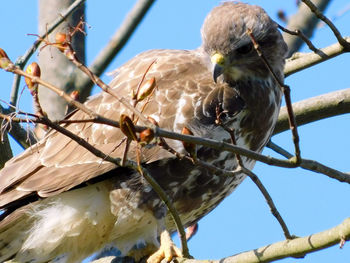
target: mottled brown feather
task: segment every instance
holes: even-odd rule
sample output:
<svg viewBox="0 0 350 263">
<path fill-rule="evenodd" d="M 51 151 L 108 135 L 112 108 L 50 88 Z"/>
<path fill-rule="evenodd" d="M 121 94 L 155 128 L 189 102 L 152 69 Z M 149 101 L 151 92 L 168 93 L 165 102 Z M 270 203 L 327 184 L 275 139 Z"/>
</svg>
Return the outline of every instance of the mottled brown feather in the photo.
<svg viewBox="0 0 350 263">
<path fill-rule="evenodd" d="M 253 48 L 247 53 L 241 53 L 239 48 L 252 43 L 245 30 L 251 29 L 273 70 L 282 81 L 286 46 L 275 24 L 261 8 L 241 3 L 228 2 L 216 7 L 207 17 L 202 28 L 203 45 L 195 50 L 150 50 L 135 57 L 114 72 L 115 76 L 110 85 L 118 95 L 132 103 L 132 96 L 146 71 L 152 64 L 144 79 L 156 78 L 157 86 L 142 114 L 157 120 L 161 128 L 180 133 L 185 126 L 196 136 L 231 142 L 231 136 L 217 121 L 234 131 L 237 145 L 260 153 L 271 136 L 277 118 L 282 94 L 280 88 Z M 71 250 L 71 245 L 78 252 L 71 257 L 82 257 L 81 249 L 92 252 L 109 242 L 115 241 L 120 249 L 126 249 L 148 235 L 151 244 L 156 244 L 158 235 L 165 229 L 172 231 L 176 229 L 163 203 L 158 196 L 138 173 L 129 169 L 118 167 L 95 156 L 69 138 L 55 131 L 50 131 L 44 139 L 20 155 L 9 161 L 0 172 L 0 207 L 7 209 L 3 225 L 12 224 L 11 220 L 20 217 L 15 209 L 34 201 L 32 215 L 36 218 L 42 212 L 68 210 L 67 215 L 72 228 L 81 227 L 78 232 L 67 232 L 65 241 L 57 242 L 57 251 L 48 250 L 42 262 L 53 260 L 57 256 Z M 184 225 L 188 226 L 196 222 L 213 209 L 242 182 L 246 175 L 238 174 L 232 177 L 221 176 L 217 173 L 197 165 L 186 159 L 178 159 L 159 146 L 141 148 L 141 163 L 167 193 L 178 211 Z M 119 129 L 107 125 L 90 123 L 73 123 L 62 125 L 101 151 L 115 158 L 121 158 L 124 152 L 125 136 Z M 104 92 L 89 99 L 84 105 L 104 117 L 119 121 L 121 113 L 132 117 L 132 112 L 114 97 Z M 196 158 L 222 169 L 231 170 L 238 166 L 234 154 L 198 146 Z M 35 250 L 28 249 L 17 253 L 19 249 L 8 252 L 6 244 L 0 247 L 0 258 L 21 257 L 29 261 L 27 252 L 34 258 L 41 254 L 42 230 L 35 228 L 37 222 L 28 221 L 28 230 L 21 232 L 23 237 L 34 229 L 38 231 L 33 234 Z M 214 67 L 210 58 L 215 53 L 220 53 L 225 59 L 221 75 L 215 83 L 212 76 Z M 38 220 L 42 223 L 54 221 L 53 231 L 66 225 L 49 215 Z M 78 110 L 66 118 L 73 120 L 89 119 L 86 113 Z M 181 142 L 168 140 L 168 144 L 181 153 L 186 153 Z M 128 154 L 129 159 L 136 160 L 137 144 L 132 141 Z M 253 168 L 255 161 L 242 156 L 243 164 L 249 169 Z M 102 216 L 95 225 L 86 219 L 96 215 Z M 18 245 L 17 241 L 2 235 L 3 239 Z M 46 238 L 51 237 L 50 226 Z M 142 101 L 137 109 L 141 111 Z M 139 121 L 140 126 L 146 124 Z M 50 197 L 44 200 L 38 198 Z M 110 235 L 115 239 L 108 239 Z M 92 201 L 95 205 L 90 207 Z"/>
</svg>

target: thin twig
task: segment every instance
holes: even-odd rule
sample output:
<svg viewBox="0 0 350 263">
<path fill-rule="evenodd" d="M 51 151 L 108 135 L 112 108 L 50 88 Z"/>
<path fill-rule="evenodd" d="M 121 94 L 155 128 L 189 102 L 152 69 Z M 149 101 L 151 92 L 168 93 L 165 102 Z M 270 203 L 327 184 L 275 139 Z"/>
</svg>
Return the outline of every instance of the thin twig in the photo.
<svg viewBox="0 0 350 263">
<path fill-rule="evenodd" d="M 314 52 L 306 53 L 295 53 L 291 58 L 287 59 L 284 71 L 285 77 L 287 77 L 302 70 L 323 62 L 329 59 L 333 58 L 346 52 L 349 52 L 350 50 L 346 49 L 338 42 L 336 43 L 324 48 L 320 49 L 322 53 L 326 54 L 327 57 L 322 57 Z M 350 37 L 344 37 L 345 41 L 350 45 Z"/>
<path fill-rule="evenodd" d="M 306 37 L 311 38 L 316 31 L 319 20 L 310 10 L 308 7 L 299 3 L 297 12 L 288 18 L 288 23 L 286 27 L 293 30 L 301 30 Z M 283 38 L 285 42 L 286 42 L 288 46 L 288 50 L 287 57 L 289 57 L 294 53 L 298 51 L 304 43 L 302 39 L 294 36 L 288 33 L 283 33 Z M 332 1 L 330 0 L 313 0 L 313 1 L 320 11 L 324 11 L 327 7 Z"/>
<path fill-rule="evenodd" d="M 331 20 L 330 20 L 320 12 L 316 6 L 309 0 L 302 0 L 303 3 L 307 5 L 314 14 L 321 20 L 327 24 L 334 34 L 338 41 L 344 48 L 345 49 L 349 51 L 350 49 L 350 44 L 344 39 L 339 31 L 335 25 L 333 24 Z"/>
<path fill-rule="evenodd" d="M 152 125 L 151 129 L 152 129 L 156 137 L 163 137 L 180 141 L 201 145 L 222 151 L 227 151 L 239 154 L 263 163 L 280 167 L 291 168 L 297 167 L 295 162 L 288 160 L 283 160 L 263 155 L 247 149 L 223 142 L 219 142 L 215 140 L 211 139 L 192 136 L 176 133 L 161 129 L 153 124 Z M 119 122 L 107 119 L 93 112 L 80 103 L 74 100 L 67 94 L 52 85 L 47 83 L 39 78 L 26 73 L 14 65 L 12 63 L 6 70 L 29 78 L 50 89 L 74 105 L 79 109 L 86 113 L 98 123 L 119 127 Z M 350 176 L 347 174 L 322 165 L 314 165 L 314 161 L 309 161 L 308 169 L 316 172 L 321 173 L 338 180 L 342 182 L 346 182 L 350 183 Z M 150 127 L 135 126 L 137 132 L 140 132 Z M 24 122 L 28 122 L 27 118 Z"/>
<path fill-rule="evenodd" d="M 7 131 L 20 146 L 24 149 L 25 149 L 36 143 L 37 141 L 34 135 L 29 128 L 26 130 L 17 123 L 13 123 L 11 127 Z M 0 112 L 4 114 L 9 114 L 13 112 L 14 110 L 5 109 L 0 104 Z M 10 108 L 14 106 L 9 106 Z"/>
<path fill-rule="evenodd" d="M 95 74 L 87 67 L 82 63 L 80 62 L 76 56 L 74 51 L 69 43 L 65 43 L 65 45 L 63 46 L 55 46 L 58 48 L 65 48 L 63 49 L 58 49 L 65 54 L 68 59 L 73 63 L 83 72 L 97 85 L 104 91 L 109 94 L 115 98 L 134 114 L 145 123 L 149 124 L 151 127 L 154 126 L 145 116 L 128 102 L 124 97 L 120 97 L 117 92 L 110 87 L 110 86 L 105 83 Z"/>
<path fill-rule="evenodd" d="M 30 48 L 26 51 L 24 55 L 18 58 L 15 64 L 21 69 L 23 69 L 25 65 L 37 49 L 42 41 L 49 34 L 58 26 L 73 12 L 82 4 L 87 0 L 77 0 L 71 4 L 66 10 L 59 15 L 55 21 L 50 24 L 47 28 L 47 32 L 39 37 Z M 15 74 L 10 98 L 10 104 L 14 106 L 16 105 L 18 96 L 18 91 L 20 84 L 20 78 L 17 74 L 16 76 Z"/>
<path fill-rule="evenodd" d="M 155 0 L 138 0 L 130 11 L 126 16 L 122 24 L 121 25 L 111 38 L 111 39 L 103 49 L 97 55 L 92 63 L 89 67 L 92 72 L 99 76 L 103 73 L 112 60 L 125 45 L 137 27 L 150 9 Z M 75 78 L 77 81 L 76 88 L 80 93 L 83 98 L 87 97 L 90 93 L 93 83 L 90 78 L 87 77 L 83 74 L 78 74 Z"/>
<path fill-rule="evenodd" d="M 297 29 L 298 30 L 290 30 L 280 25 L 278 25 L 278 28 L 287 33 L 292 35 L 300 37 L 307 45 L 309 48 L 311 50 L 317 54 L 321 56 L 321 57 L 326 59 L 327 57 L 327 55 L 320 50 L 321 49 L 316 48 L 313 44 L 302 31 Z"/>
<path fill-rule="evenodd" d="M 140 174 L 144 177 L 151 186 L 153 190 L 157 193 L 160 198 L 164 203 L 167 207 L 175 223 L 181 243 L 182 252 L 184 257 L 185 258 L 189 258 L 190 256 L 186 238 L 186 233 L 178 213 L 175 207 L 170 200 L 166 193 L 153 177 L 148 173 L 145 173 L 145 169 L 142 169 L 142 165 L 138 165 L 138 170 Z"/>
<path fill-rule="evenodd" d="M 269 156 L 266 156 L 247 149 L 223 142 L 216 141 L 216 140 L 180 134 L 161 129 L 157 127 L 156 128 L 155 136 L 160 137 L 177 140 L 204 146 L 222 151 L 226 151 L 239 154 L 263 163 L 279 167 L 290 168 L 298 167 L 294 163 L 287 160 L 283 160 Z M 326 175 L 341 182 L 345 182 L 350 183 L 350 174 L 344 173 L 341 172 L 316 162 L 312 160 L 302 159 L 301 167 L 305 169 Z M 119 122 L 118 122 L 101 117 L 96 119 L 69 121 L 61 121 L 62 123 L 66 122 L 69 123 L 91 121 L 96 123 L 108 125 L 119 128 Z M 35 123 L 44 123 L 37 119 L 29 119 L 14 118 L 4 114 L 0 114 L 0 118 L 10 120 L 16 122 L 23 122 L 27 123 L 29 121 Z M 147 128 L 142 126 L 135 126 L 137 132 L 141 132 Z M 223 170 L 217 170 L 220 174 L 230 176 L 233 175 Z M 204 167 L 213 167 L 204 165 Z M 53 123 L 57 124 L 60 122 L 55 122 Z"/>
<path fill-rule="evenodd" d="M 270 140 L 267 144 L 266 147 L 267 147 L 273 150 L 277 153 L 283 156 L 288 159 L 292 158 L 294 156 L 287 151 L 278 145 L 274 143 Z"/>
<path fill-rule="evenodd" d="M 276 207 L 273 201 L 273 200 L 265 187 L 256 174 L 249 170 L 244 167 L 242 167 L 242 172 L 249 176 L 249 177 L 254 183 L 258 188 L 263 195 L 267 203 L 270 208 L 271 212 L 275 218 L 276 218 L 282 229 L 286 238 L 287 239 L 291 239 L 295 238 L 290 233 L 288 228 L 285 222 Z"/>
<path fill-rule="evenodd" d="M 318 173 L 324 174 L 333 179 L 335 179 L 341 182 L 345 182 L 350 183 L 350 173 L 343 173 L 339 171 L 322 164 L 316 161 L 307 159 L 301 159 L 300 167 L 306 170 L 312 171 Z M 270 141 L 267 146 L 276 152 L 287 158 L 289 158 L 293 155 L 281 147 Z"/>
<path fill-rule="evenodd" d="M 298 165 L 300 163 L 301 159 L 300 147 L 299 142 L 299 136 L 298 134 L 296 121 L 292 106 L 289 86 L 285 85 L 276 74 L 273 70 L 271 66 L 268 62 L 254 36 L 251 29 L 248 29 L 247 32 L 250 37 L 256 51 L 270 72 L 274 79 L 278 84 L 282 90 L 284 94 L 287 109 L 288 113 L 290 129 L 292 133 L 292 138 L 294 143 L 295 151 L 295 155 L 296 159 L 292 158 L 291 161 Z"/>
<path fill-rule="evenodd" d="M 270 208 L 271 212 L 275 218 L 276 218 L 280 225 L 283 231 L 286 238 L 286 239 L 290 239 L 294 238 L 292 237 L 286 224 L 276 207 L 269 193 L 256 174 L 255 174 L 251 171 L 249 169 L 245 168 L 244 162 L 239 154 L 235 154 L 235 157 L 237 162 L 237 166 L 236 171 L 240 171 L 248 176 L 255 184 L 263 195 L 267 203 Z M 221 113 L 217 114 L 217 118 L 216 123 L 229 133 L 231 140 L 231 141 L 233 145 L 237 145 L 236 140 L 235 133 L 234 129 L 229 128 L 221 122 L 220 118 L 220 114 Z"/>
</svg>

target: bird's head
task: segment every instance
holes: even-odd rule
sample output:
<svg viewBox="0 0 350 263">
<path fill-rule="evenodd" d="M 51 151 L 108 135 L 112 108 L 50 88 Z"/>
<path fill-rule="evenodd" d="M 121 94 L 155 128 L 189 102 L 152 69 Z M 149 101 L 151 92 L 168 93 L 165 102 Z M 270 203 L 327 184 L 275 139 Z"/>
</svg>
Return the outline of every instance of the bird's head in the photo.
<svg viewBox="0 0 350 263">
<path fill-rule="evenodd" d="M 211 11 L 205 19 L 201 32 L 203 41 L 202 46 L 204 50 L 210 57 L 213 73 L 213 77 L 215 81 L 221 75 L 227 80 L 237 81 L 243 78 L 254 78 L 258 77 L 265 78 L 269 72 L 255 49 L 251 38 L 247 32 L 250 29 L 254 37 L 271 67 L 282 77 L 283 72 L 284 58 L 287 50 L 287 46 L 283 40 L 276 23 L 272 20 L 263 9 L 257 6 L 234 2 L 226 2 Z"/>
</svg>

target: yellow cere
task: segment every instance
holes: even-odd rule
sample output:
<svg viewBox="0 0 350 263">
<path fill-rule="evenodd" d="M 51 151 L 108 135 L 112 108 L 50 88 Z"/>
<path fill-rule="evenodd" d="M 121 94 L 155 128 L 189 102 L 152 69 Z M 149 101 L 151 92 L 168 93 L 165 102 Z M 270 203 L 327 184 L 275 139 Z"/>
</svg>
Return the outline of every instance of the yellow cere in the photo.
<svg viewBox="0 0 350 263">
<path fill-rule="evenodd" d="M 223 55 L 219 53 L 214 53 L 211 57 L 211 61 L 213 64 L 217 64 L 218 65 L 223 66 L 225 62 L 225 59 Z"/>
</svg>

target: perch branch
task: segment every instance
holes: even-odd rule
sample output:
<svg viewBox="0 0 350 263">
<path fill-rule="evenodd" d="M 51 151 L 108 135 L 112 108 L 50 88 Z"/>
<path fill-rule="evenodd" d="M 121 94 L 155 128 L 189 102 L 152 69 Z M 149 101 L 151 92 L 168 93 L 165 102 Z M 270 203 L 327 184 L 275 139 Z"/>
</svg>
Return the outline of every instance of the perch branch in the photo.
<svg viewBox="0 0 350 263">
<path fill-rule="evenodd" d="M 324 48 L 319 50 L 328 57 L 322 57 L 314 52 L 304 53 L 295 53 L 291 58 L 287 59 L 286 64 L 284 70 L 285 77 L 287 77 L 302 70 L 323 62 L 327 60 L 342 54 L 349 51 L 342 46 L 339 42 Z M 350 37 L 345 37 L 344 40 L 350 44 Z"/>
<path fill-rule="evenodd" d="M 207 260 L 185 259 L 180 258 L 175 261 L 185 263 L 244 263 L 271 262 L 290 257 L 301 257 L 313 252 L 339 244 L 340 248 L 344 241 L 350 240 L 350 218 L 347 218 L 340 224 L 334 227 L 324 231 L 310 235 L 289 240 L 285 240 L 267 245 L 259 248 L 241 253 L 217 260 Z M 117 262 L 118 257 L 105 257 L 92 262 L 93 263 L 108 263 Z"/>
<path fill-rule="evenodd" d="M 326 118 L 343 114 L 350 113 L 350 89 L 343 89 L 345 90 L 340 90 L 321 95 L 294 103 L 293 104 L 293 108 L 296 118 L 298 125 L 299 126 L 320 120 Z M 277 134 L 281 132 L 285 131 L 289 128 L 287 111 L 285 107 L 283 107 L 280 112 L 278 120 L 273 134 Z"/>
</svg>

